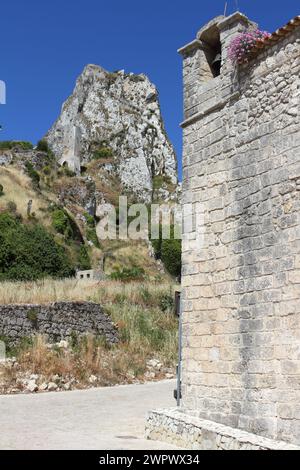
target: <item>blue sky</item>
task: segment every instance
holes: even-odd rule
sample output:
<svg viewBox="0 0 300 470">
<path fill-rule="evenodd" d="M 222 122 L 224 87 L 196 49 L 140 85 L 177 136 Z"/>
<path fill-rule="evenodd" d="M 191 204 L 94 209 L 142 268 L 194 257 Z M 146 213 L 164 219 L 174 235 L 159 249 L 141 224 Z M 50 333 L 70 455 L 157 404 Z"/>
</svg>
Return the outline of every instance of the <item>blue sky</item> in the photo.
<svg viewBox="0 0 300 470">
<path fill-rule="evenodd" d="M 7 104 L 0 107 L 0 122 L 3 126 L 0 136 L 0 140 L 29 140 L 34 143 L 42 137 L 58 116 L 62 103 L 72 91 L 77 77 L 88 62 L 98 64 L 109 70 L 124 69 L 128 72 L 146 73 L 159 89 L 163 115 L 169 136 L 175 147 L 180 161 L 181 147 L 181 131 L 178 125 L 182 119 L 182 96 L 181 59 L 175 50 L 194 38 L 198 29 L 209 20 L 224 11 L 225 0 L 153 0 L 149 2 L 134 0 L 25 0 L 11 0 L 1 4 L 1 58 L 0 79 L 5 81 L 7 86 Z M 299 13 L 296 0 L 238 0 L 239 9 L 253 20 L 257 21 L 262 29 L 273 31 Z M 228 15 L 235 10 L 236 0 L 228 0 Z"/>
</svg>

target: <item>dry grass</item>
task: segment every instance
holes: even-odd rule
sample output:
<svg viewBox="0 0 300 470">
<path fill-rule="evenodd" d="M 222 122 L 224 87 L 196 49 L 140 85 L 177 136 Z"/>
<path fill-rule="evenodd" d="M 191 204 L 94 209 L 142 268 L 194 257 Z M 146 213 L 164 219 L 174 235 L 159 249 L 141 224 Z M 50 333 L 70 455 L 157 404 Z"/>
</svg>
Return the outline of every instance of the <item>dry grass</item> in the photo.
<svg viewBox="0 0 300 470">
<path fill-rule="evenodd" d="M 50 381 L 54 374 L 64 378 L 64 382 L 73 378 L 80 384 L 84 385 L 92 374 L 99 376 L 101 385 L 107 385 L 117 383 L 112 372 L 114 368 L 114 361 L 108 349 L 100 341 L 90 335 L 80 341 L 77 345 L 70 349 L 49 349 L 46 339 L 40 335 L 35 338 L 32 346 L 25 348 L 18 355 L 19 370 L 41 375 L 45 381 Z"/>
<path fill-rule="evenodd" d="M 0 368 L 0 393 L 8 393 L 12 390 L 15 392 L 24 390 L 23 378 L 35 374 L 38 386 L 45 383 L 55 382 L 60 389 L 64 390 L 64 384 L 69 383 L 71 389 L 93 386 L 109 386 L 120 384 L 142 382 L 150 379 L 144 374 L 148 371 L 147 364 L 147 359 L 153 357 L 153 350 L 150 354 L 145 350 L 132 349 L 130 345 L 123 345 L 109 349 L 96 338 L 89 336 L 81 340 L 77 347 L 66 349 L 49 349 L 46 339 L 41 336 L 36 336 L 32 345 L 25 348 L 17 354 L 17 366 L 12 367 Z M 166 371 L 175 371 L 174 360 L 170 361 L 162 361 L 163 367 L 157 371 L 152 379 L 157 380 L 165 378 Z M 89 380 L 93 376 L 93 383 Z"/>
<path fill-rule="evenodd" d="M 90 377 L 95 375 L 96 379 L 93 385 L 103 386 L 149 380 L 147 361 L 154 358 L 162 363 L 162 369 L 155 372 L 151 379 L 157 380 L 165 377 L 166 372 L 175 370 L 177 347 L 178 323 L 174 315 L 172 302 L 174 286 L 166 285 L 111 282 L 77 282 L 73 280 L 64 281 L 45 281 L 37 283 L 0 283 L 1 302 L 5 299 L 5 303 L 18 302 L 46 302 L 64 300 L 92 300 L 100 303 L 118 328 L 120 341 L 117 345 L 109 346 L 103 338 L 97 338 L 90 335 L 80 338 L 72 338 L 69 349 L 48 347 L 46 338 L 39 335 L 10 352 L 17 357 L 18 366 L 5 370 L 0 381 L 0 392 L 6 393 L 13 388 L 17 390 L 23 388 L 17 378 L 23 375 L 38 374 L 40 383 L 52 381 L 54 376 L 58 376 L 59 387 L 68 382 L 72 382 L 72 388 L 82 388 L 90 385 Z"/>
<path fill-rule="evenodd" d="M 32 187 L 31 179 L 23 172 L 20 169 L 12 167 L 8 168 L 0 167 L 0 182 L 3 186 L 4 190 L 4 194 L 0 199 L 0 209 L 6 209 L 7 203 L 11 201 L 15 203 L 17 207 L 17 212 L 22 215 L 23 219 L 27 220 L 27 205 L 29 200 L 33 200 L 32 208 L 32 212 L 34 212 L 37 220 L 47 226 L 51 225 L 49 214 L 47 210 L 50 202 L 47 194 L 47 197 L 41 193 L 37 193 Z"/>
<path fill-rule="evenodd" d="M 146 282 L 142 284 L 137 282 L 125 284 L 117 281 L 78 281 L 75 279 L 55 280 L 51 279 L 45 279 L 40 281 L 30 282 L 0 282 L 0 304 L 27 303 L 49 303 L 59 301 L 92 301 L 102 303 L 106 303 L 114 300 L 119 295 L 125 296 L 130 302 L 135 303 L 141 300 L 141 293 L 144 289 L 148 289 L 150 295 L 157 296 L 164 292 L 169 292 L 173 295 L 174 288 L 172 284 L 151 283 Z"/>
</svg>

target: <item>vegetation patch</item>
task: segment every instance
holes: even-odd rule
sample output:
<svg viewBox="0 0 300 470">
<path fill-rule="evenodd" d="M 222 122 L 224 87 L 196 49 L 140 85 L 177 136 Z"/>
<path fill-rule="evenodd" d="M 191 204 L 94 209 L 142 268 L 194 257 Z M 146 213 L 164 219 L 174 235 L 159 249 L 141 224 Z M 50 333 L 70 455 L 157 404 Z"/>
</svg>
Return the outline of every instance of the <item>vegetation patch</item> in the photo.
<svg viewBox="0 0 300 470">
<path fill-rule="evenodd" d="M 143 280 L 145 277 L 145 273 L 144 269 L 138 266 L 136 266 L 129 268 L 125 267 L 121 268 L 117 268 L 116 270 L 111 273 L 110 278 L 113 280 L 117 280 L 125 282 L 127 282 L 139 280 Z"/>
<path fill-rule="evenodd" d="M 180 277 L 181 273 L 181 266 L 182 246 L 181 239 L 175 238 L 175 232 L 174 225 L 171 225 L 170 230 L 170 239 L 163 239 L 163 230 L 161 224 L 159 227 L 159 239 L 151 239 L 151 241 L 154 251 L 156 259 L 161 260 L 167 270 L 171 275 L 176 277 Z"/>
<path fill-rule="evenodd" d="M 89 226 L 86 231 L 86 236 L 87 240 L 93 243 L 93 244 L 96 248 L 100 248 L 101 247 L 97 236 L 96 229 L 94 228 L 90 228 Z"/>
<path fill-rule="evenodd" d="M 30 161 L 25 162 L 25 166 L 26 172 L 32 181 L 33 185 L 35 188 L 39 188 L 40 179 L 40 175 L 39 174 L 35 169 L 33 165 Z"/>
<path fill-rule="evenodd" d="M 9 150 L 13 149 L 17 147 L 22 149 L 23 150 L 29 150 L 33 149 L 33 146 L 31 142 L 25 141 L 0 141 L 0 150 Z"/>
<path fill-rule="evenodd" d="M 50 151 L 47 141 L 45 139 L 41 139 L 43 140 L 38 141 L 37 146 L 37 150 L 48 153 Z"/>
<path fill-rule="evenodd" d="M 112 149 L 107 146 L 100 146 L 98 149 L 93 152 L 93 159 L 95 160 L 108 159 L 112 159 L 113 157 L 113 153 Z"/>
<path fill-rule="evenodd" d="M 157 175 L 153 177 L 152 182 L 153 186 L 153 190 L 156 191 L 160 189 L 165 189 L 170 192 L 172 192 L 175 190 L 176 186 L 172 181 L 170 177 L 166 175 Z"/>
<path fill-rule="evenodd" d="M 9 280 L 33 280 L 49 276 L 61 278 L 70 276 L 74 274 L 74 268 L 71 264 L 63 247 L 56 242 L 51 234 L 47 232 L 45 228 L 39 224 L 24 224 L 12 213 L 5 212 L 0 214 L 0 281 Z"/>
</svg>

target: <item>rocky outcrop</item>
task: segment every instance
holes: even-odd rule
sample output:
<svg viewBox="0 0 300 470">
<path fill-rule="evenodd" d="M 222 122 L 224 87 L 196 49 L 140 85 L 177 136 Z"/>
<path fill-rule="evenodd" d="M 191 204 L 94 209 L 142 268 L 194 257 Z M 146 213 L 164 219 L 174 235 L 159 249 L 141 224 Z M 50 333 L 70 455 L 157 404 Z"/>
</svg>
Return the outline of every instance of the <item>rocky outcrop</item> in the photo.
<svg viewBox="0 0 300 470">
<path fill-rule="evenodd" d="M 91 177 L 88 176 L 84 177 L 79 177 L 65 178 L 62 185 L 61 181 L 54 182 L 53 186 L 59 202 L 61 206 L 67 207 L 71 209 L 73 205 L 80 206 L 86 212 L 93 216 L 95 215 L 96 209 L 96 191 L 95 184 Z"/>
<path fill-rule="evenodd" d="M 127 74 L 123 71 L 111 73 L 96 65 L 87 65 L 78 79 L 73 93 L 63 105 L 61 114 L 58 119 L 45 137 L 51 149 L 61 165 L 66 165 L 79 176 L 85 165 L 96 157 L 112 166 L 113 170 L 120 180 L 123 190 L 133 193 L 138 199 L 150 201 L 152 197 L 153 185 L 153 178 L 160 176 L 164 178 L 173 185 L 177 185 L 177 166 L 175 152 L 167 136 L 162 119 L 158 98 L 158 93 L 156 88 L 145 75 Z"/>
<path fill-rule="evenodd" d="M 21 148 L 15 147 L 14 148 L 5 150 L 0 150 L 0 166 L 14 165 L 20 168 L 25 168 L 26 162 L 30 162 L 36 170 L 40 171 L 46 166 L 53 163 L 51 160 L 51 158 L 47 152 L 40 151 L 36 149 L 26 150 Z"/>
</svg>

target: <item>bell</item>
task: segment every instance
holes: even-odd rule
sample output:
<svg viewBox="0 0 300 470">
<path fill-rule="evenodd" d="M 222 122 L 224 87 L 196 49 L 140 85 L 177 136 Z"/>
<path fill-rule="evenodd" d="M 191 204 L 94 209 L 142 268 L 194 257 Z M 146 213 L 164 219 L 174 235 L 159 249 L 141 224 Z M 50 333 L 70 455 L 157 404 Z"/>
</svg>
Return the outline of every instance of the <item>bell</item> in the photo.
<svg viewBox="0 0 300 470">
<path fill-rule="evenodd" d="M 213 65 L 217 64 L 221 62 L 221 54 L 219 53 L 217 53 L 212 63 L 212 65 Z"/>
<path fill-rule="evenodd" d="M 212 67 L 213 74 L 215 77 L 219 75 L 220 74 L 221 64 L 221 53 L 217 53 L 214 59 L 211 64 L 211 69 Z"/>
</svg>

